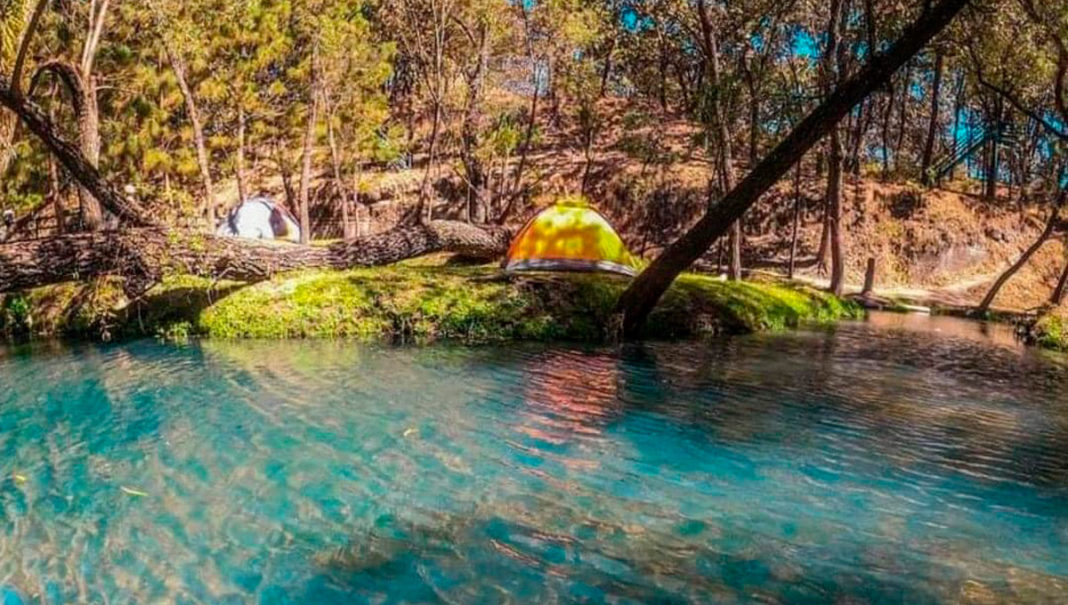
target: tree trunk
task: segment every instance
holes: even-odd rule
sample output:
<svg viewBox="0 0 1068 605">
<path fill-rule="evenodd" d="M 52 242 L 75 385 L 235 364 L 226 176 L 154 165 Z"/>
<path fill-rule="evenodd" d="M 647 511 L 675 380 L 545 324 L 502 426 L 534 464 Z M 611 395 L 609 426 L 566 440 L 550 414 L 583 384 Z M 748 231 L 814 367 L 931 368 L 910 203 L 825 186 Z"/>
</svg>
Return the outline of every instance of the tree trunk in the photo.
<svg viewBox="0 0 1068 605">
<path fill-rule="evenodd" d="M 954 117 L 952 137 L 952 150 L 958 150 L 961 142 L 959 134 L 960 128 L 960 119 L 964 104 L 964 97 L 966 81 L 966 75 L 962 69 L 958 78 L 954 109 Z M 950 169 L 949 176 L 951 180 L 956 178 L 957 165 L 955 165 Z"/>
<path fill-rule="evenodd" d="M 437 221 L 425 226 L 404 227 L 350 242 L 340 242 L 326 247 L 298 245 L 272 241 L 225 237 L 208 234 L 160 229 L 133 229 L 106 235 L 97 233 L 77 234 L 0 245 L 0 292 L 30 288 L 105 275 L 116 275 L 126 279 L 125 289 L 130 296 L 142 295 L 165 274 L 176 273 L 247 282 L 266 280 L 279 272 L 312 268 L 340 269 L 388 264 L 416 256 L 438 252 L 451 252 L 484 259 L 497 258 L 506 251 L 511 235 L 502 227 L 485 229 L 454 221 Z"/>
<path fill-rule="evenodd" d="M 889 88 L 889 94 L 886 100 L 886 105 L 882 127 L 882 153 L 883 175 L 883 180 L 889 180 L 891 172 L 890 163 L 890 154 L 891 150 L 890 137 L 890 127 L 892 119 L 896 90 L 891 80 Z"/>
<path fill-rule="evenodd" d="M 336 195 L 339 201 L 342 227 L 341 231 L 343 240 L 351 240 L 349 209 L 350 199 L 349 194 L 345 187 L 341 172 L 341 165 L 333 122 L 333 111 L 329 110 L 327 120 L 327 127 L 328 141 Z"/>
<path fill-rule="evenodd" d="M 430 198 L 431 176 L 436 160 L 441 118 L 441 107 L 440 102 L 434 102 L 432 126 L 427 163 L 420 189 L 418 213 L 417 221 L 420 225 L 429 223 L 433 215 L 433 205 Z"/>
<path fill-rule="evenodd" d="M 197 161 L 204 191 L 204 205 L 203 214 L 206 218 L 209 230 L 214 230 L 216 223 L 216 205 L 205 136 L 199 110 L 192 90 L 187 80 L 184 62 L 179 56 L 168 47 L 166 52 L 184 101 L 193 132 Z"/>
<path fill-rule="evenodd" d="M 607 86 L 612 66 L 612 59 L 617 41 L 615 37 L 613 37 L 605 54 L 604 65 L 601 76 L 600 90 L 599 97 L 602 98 L 606 96 L 607 92 Z"/>
<path fill-rule="evenodd" d="M 843 172 L 843 148 L 841 138 L 842 125 L 836 124 L 831 128 L 829 142 L 827 191 L 826 196 L 828 233 L 831 252 L 831 276 L 829 290 L 837 296 L 841 296 L 844 285 L 844 257 L 841 232 Z M 824 59 L 824 81 L 825 95 L 830 96 L 833 90 L 840 82 L 844 60 L 844 43 L 840 39 L 843 17 L 849 11 L 844 5 L 847 0 L 831 0 L 828 28 L 828 42 Z"/>
<path fill-rule="evenodd" d="M 0 103 L 16 114 L 24 126 L 39 139 L 62 164 L 71 176 L 110 212 L 129 224 L 137 226 L 149 226 L 156 223 L 139 205 L 127 199 L 115 188 L 105 181 L 96 168 L 86 157 L 79 148 L 62 138 L 55 127 L 36 105 L 17 93 L 13 93 L 4 78 L 0 75 Z"/>
<path fill-rule="evenodd" d="M 911 62 L 906 65 L 904 76 L 904 81 L 900 98 L 900 107 L 898 127 L 898 132 L 894 143 L 893 160 L 894 170 L 895 174 L 902 174 L 902 169 L 901 160 L 902 150 L 907 122 L 907 116 L 908 102 L 911 97 L 912 64 Z"/>
<path fill-rule="evenodd" d="M 714 126 L 719 146 L 717 157 L 721 195 L 734 189 L 733 156 L 731 146 L 731 135 L 724 109 L 719 95 L 721 90 L 720 55 L 717 35 L 712 26 L 709 14 L 704 0 L 698 0 L 697 5 L 709 80 L 709 88 L 713 96 L 712 103 Z M 739 217 L 736 225 L 732 225 L 729 232 L 729 250 L 728 280 L 739 280 L 741 276 L 741 226 Z"/>
<path fill-rule="evenodd" d="M 668 110 L 667 97 L 667 76 L 668 60 L 662 28 L 660 23 L 657 23 L 656 29 L 657 37 L 658 63 L 658 98 L 662 113 L 666 114 Z"/>
<path fill-rule="evenodd" d="M 363 168 L 361 162 L 357 161 L 353 172 L 352 199 L 353 207 L 355 214 L 355 229 L 346 234 L 346 239 L 350 239 L 353 237 L 362 237 L 368 233 L 364 223 L 363 214 L 367 214 L 368 222 L 370 218 L 370 208 L 363 209 L 360 200 L 360 189 L 361 185 Z"/>
<path fill-rule="evenodd" d="M 86 81 L 84 85 L 83 111 L 78 115 L 79 137 L 81 150 L 84 156 L 94 168 L 98 168 L 101 146 L 99 128 L 99 118 L 95 87 L 93 81 Z M 88 191 L 80 189 L 83 222 L 88 230 L 95 231 L 104 228 L 103 213 L 97 199 Z"/>
<path fill-rule="evenodd" d="M 592 151 L 594 140 L 596 136 L 596 126 L 592 121 L 596 119 L 594 115 L 596 108 L 590 107 L 590 122 L 587 126 L 584 133 L 584 168 L 581 183 L 581 193 L 586 196 L 589 183 L 590 174 L 593 162 Z"/>
<path fill-rule="evenodd" d="M 788 270 L 788 278 L 793 280 L 795 273 L 795 269 L 796 255 L 799 231 L 801 210 L 801 176 L 802 162 L 800 159 L 795 165 L 794 188 L 794 204 L 791 239 Z"/>
<path fill-rule="evenodd" d="M 949 24 L 970 0 L 943 0 L 923 14 L 915 23 L 906 28 L 902 35 L 887 51 L 878 54 L 857 74 L 842 84 L 812 112 L 750 172 L 744 180 L 713 207 L 681 238 L 672 244 L 635 279 L 621 297 L 616 308 L 623 316 L 623 327 L 626 334 L 635 335 L 649 313 L 677 276 L 698 258 L 770 187 L 819 140 L 823 137 L 854 107 L 874 90 L 885 83 L 897 70 Z"/>
<path fill-rule="evenodd" d="M 487 26 L 483 23 L 479 29 L 476 66 L 467 75 L 467 92 L 466 105 L 461 126 L 461 158 L 465 169 L 467 181 L 467 213 L 469 221 L 478 224 L 486 222 L 489 195 L 486 170 L 478 156 L 479 134 L 481 129 L 482 115 L 481 107 L 485 75 L 488 65 L 489 54 Z"/>
<path fill-rule="evenodd" d="M 1000 162 L 1000 157 L 999 142 L 997 137 L 994 137 L 989 140 L 989 152 L 987 158 L 987 167 L 985 177 L 984 198 L 988 201 L 993 201 L 997 195 L 998 173 Z M 993 128 L 1000 127 L 996 121 Z"/>
<path fill-rule="evenodd" d="M 1068 262 L 1066 262 L 1065 267 L 1061 274 L 1056 287 L 1052 293 L 1050 301 L 1054 306 L 1061 306 L 1065 301 L 1066 290 L 1068 290 Z"/>
<path fill-rule="evenodd" d="M 920 170 L 922 183 L 926 186 L 931 186 L 931 179 L 929 173 L 933 159 L 934 150 L 939 124 L 939 110 L 944 59 L 942 51 L 938 50 L 935 58 L 934 75 L 930 93 L 931 97 L 930 115 L 925 143 L 922 157 Z"/>
<path fill-rule="evenodd" d="M 51 201 L 56 222 L 56 233 L 62 235 L 66 233 L 66 229 L 62 198 L 62 190 L 59 169 L 55 156 L 49 153 L 48 158 L 49 188 L 49 197 Z M 54 123 L 55 119 L 54 108 L 50 106 L 48 117 L 50 122 Z M 52 93 L 55 94 L 55 88 Z"/>
<path fill-rule="evenodd" d="M 527 161 L 536 121 L 540 89 L 537 74 L 537 58 L 534 51 L 529 22 L 529 17 L 525 4 L 521 1 L 519 5 L 523 21 L 527 48 L 527 53 L 531 68 L 532 99 L 523 139 L 520 148 L 520 154 L 516 171 L 511 189 L 506 194 L 508 198 L 500 214 L 496 220 L 496 224 L 505 224 L 513 209 L 515 201 L 520 194 L 522 178 Z M 500 181 L 503 187 L 506 174 L 507 160 L 502 168 Z"/>
<path fill-rule="evenodd" d="M 828 199 L 825 191 L 822 205 L 821 228 L 821 233 L 816 258 L 817 273 L 822 276 L 828 267 L 828 257 L 830 250 L 830 210 L 828 204 Z"/>
<path fill-rule="evenodd" d="M 1026 264 L 1030 259 L 1052 236 L 1058 227 L 1060 210 L 1065 200 L 1066 193 L 1062 192 L 1057 200 L 1048 220 L 1047 225 L 1039 237 L 1022 255 L 1016 262 L 1000 275 L 977 308 L 978 312 L 983 313 L 987 312 L 1001 289 L 1008 280 Z"/>
<path fill-rule="evenodd" d="M 237 144 L 235 170 L 235 176 L 237 183 L 239 195 L 239 204 L 247 200 L 249 194 L 246 180 L 245 165 L 246 133 L 246 118 L 243 105 L 239 102 L 238 107 L 237 132 Z"/>
<path fill-rule="evenodd" d="M 300 240 L 303 245 L 311 241 L 311 231 L 309 207 L 309 197 L 311 184 L 313 157 L 315 142 L 315 130 L 318 119 L 319 101 L 319 88 L 318 43 L 312 49 L 311 79 L 308 103 L 308 114 L 306 120 L 303 145 L 299 191 L 299 202 Z"/>
</svg>

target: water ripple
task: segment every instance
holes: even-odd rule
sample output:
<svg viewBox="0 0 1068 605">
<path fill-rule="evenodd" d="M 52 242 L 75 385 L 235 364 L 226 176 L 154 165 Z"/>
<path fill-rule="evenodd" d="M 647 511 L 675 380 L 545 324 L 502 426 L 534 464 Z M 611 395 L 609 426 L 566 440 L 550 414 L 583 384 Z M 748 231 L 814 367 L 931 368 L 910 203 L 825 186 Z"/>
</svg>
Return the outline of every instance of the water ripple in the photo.
<svg viewBox="0 0 1068 605">
<path fill-rule="evenodd" d="M 706 344 L 657 344 L 593 350 L 554 346 L 418 349 L 359 347 L 343 343 L 212 343 L 175 349 L 147 342 L 105 347 L 39 345 L 0 352 L 0 480 L 0 597 L 13 590 L 26 602 L 174 602 L 345 603 L 357 601 L 534 602 L 1054 602 L 1068 589 L 1068 364 L 957 320 L 876 317 L 872 322 L 813 332 L 741 338 Z"/>
</svg>

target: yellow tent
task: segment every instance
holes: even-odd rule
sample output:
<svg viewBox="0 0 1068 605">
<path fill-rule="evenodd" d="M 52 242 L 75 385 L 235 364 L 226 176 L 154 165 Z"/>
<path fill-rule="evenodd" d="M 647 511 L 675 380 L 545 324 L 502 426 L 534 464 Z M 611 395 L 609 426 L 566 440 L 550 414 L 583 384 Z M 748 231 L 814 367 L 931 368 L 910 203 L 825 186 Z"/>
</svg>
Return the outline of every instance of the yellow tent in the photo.
<svg viewBox="0 0 1068 605">
<path fill-rule="evenodd" d="M 635 258 L 628 250 L 619 236 L 605 218 L 586 204 L 580 197 L 562 200 L 540 212 L 523 227 L 513 241 L 503 264 L 505 271 L 607 271 L 632 276 L 636 274 L 639 268 Z"/>
</svg>

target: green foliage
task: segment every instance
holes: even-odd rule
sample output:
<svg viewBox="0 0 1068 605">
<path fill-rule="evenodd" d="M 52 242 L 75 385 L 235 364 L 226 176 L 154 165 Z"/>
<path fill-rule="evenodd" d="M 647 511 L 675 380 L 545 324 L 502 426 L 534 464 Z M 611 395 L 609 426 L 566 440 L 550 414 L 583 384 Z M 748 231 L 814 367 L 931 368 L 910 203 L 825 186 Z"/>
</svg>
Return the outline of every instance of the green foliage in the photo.
<svg viewBox="0 0 1068 605">
<path fill-rule="evenodd" d="M 21 293 L 15 293 L 4 298 L 0 307 L 0 333 L 17 336 L 28 333 L 32 330 L 33 325 L 30 302 Z"/>
<path fill-rule="evenodd" d="M 1063 316 L 1055 313 L 1051 313 L 1039 318 L 1031 329 L 1035 344 L 1045 349 L 1068 351 L 1068 323 Z"/>
</svg>

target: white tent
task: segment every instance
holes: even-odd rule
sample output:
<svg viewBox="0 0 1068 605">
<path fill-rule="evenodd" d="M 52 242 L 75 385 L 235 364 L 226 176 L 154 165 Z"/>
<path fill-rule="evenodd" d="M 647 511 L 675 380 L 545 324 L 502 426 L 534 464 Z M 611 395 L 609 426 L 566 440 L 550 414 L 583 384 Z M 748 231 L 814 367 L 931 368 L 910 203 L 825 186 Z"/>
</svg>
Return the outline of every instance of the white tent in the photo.
<svg viewBox="0 0 1068 605">
<path fill-rule="evenodd" d="M 263 197 L 254 197 L 231 209 L 218 227 L 216 235 L 257 239 L 276 239 L 300 242 L 300 226 L 289 212 L 269 198 Z"/>
</svg>

